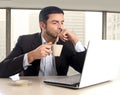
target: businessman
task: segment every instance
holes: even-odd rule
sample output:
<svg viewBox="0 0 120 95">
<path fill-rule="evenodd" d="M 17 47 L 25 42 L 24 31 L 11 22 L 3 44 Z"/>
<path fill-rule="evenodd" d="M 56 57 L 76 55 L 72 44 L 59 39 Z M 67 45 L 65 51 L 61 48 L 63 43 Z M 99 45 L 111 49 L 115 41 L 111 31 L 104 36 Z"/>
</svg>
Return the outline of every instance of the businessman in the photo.
<svg viewBox="0 0 120 95">
<path fill-rule="evenodd" d="M 86 50 L 84 47 L 75 35 L 69 30 L 63 27 L 64 19 L 64 14 L 63 10 L 55 6 L 49 6 L 44 8 L 40 11 L 39 18 L 39 27 L 40 25 L 41 32 L 33 34 L 25 35 L 20 36 L 14 48 L 11 52 L 0 64 L 0 77 L 2 77 L 6 78 L 15 74 L 23 72 L 22 73 L 22 75 L 27 76 L 52 76 L 63 75 L 67 75 L 67 74 L 69 67 L 70 66 L 80 73 L 82 72 L 86 51 Z M 53 56 L 51 52 L 53 51 L 51 49 L 53 44 L 57 39 L 57 44 L 62 44 L 63 46 L 63 48 L 60 56 L 58 57 Z"/>
</svg>

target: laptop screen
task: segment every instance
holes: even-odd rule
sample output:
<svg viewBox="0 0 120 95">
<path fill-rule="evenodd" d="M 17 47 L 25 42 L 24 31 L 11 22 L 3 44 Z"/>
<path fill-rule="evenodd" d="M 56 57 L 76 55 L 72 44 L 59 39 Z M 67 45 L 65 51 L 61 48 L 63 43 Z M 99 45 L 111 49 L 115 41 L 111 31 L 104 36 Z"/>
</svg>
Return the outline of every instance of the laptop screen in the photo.
<svg viewBox="0 0 120 95">
<path fill-rule="evenodd" d="M 111 80 L 115 78 L 119 72 L 120 66 L 120 41 L 110 40 L 99 40 L 95 41 L 90 41 L 87 52 L 84 65 L 82 74 L 81 79 L 80 86 L 83 87 L 96 84 L 99 83 Z"/>
</svg>

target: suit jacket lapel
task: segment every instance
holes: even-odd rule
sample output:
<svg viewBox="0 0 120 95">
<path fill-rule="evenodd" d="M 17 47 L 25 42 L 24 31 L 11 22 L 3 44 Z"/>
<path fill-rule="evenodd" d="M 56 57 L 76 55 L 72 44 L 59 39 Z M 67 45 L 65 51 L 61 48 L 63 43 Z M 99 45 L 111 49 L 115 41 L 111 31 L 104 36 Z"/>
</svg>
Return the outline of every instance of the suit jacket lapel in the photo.
<svg viewBox="0 0 120 95">
<path fill-rule="evenodd" d="M 33 41 L 31 45 L 32 49 L 34 49 L 41 45 L 42 43 L 41 37 L 41 33 L 37 33 L 39 34 L 35 35 Z"/>
<path fill-rule="evenodd" d="M 39 34 L 35 35 L 33 41 L 31 45 L 32 50 L 33 50 L 42 44 L 41 35 L 41 33 L 37 33 Z M 40 67 L 40 61 L 42 60 L 39 59 L 37 60 L 36 61 L 35 67 L 37 72 L 36 71 L 37 75 L 38 75 Z"/>
<path fill-rule="evenodd" d="M 55 57 L 55 61 L 57 73 L 59 74 L 59 73 L 60 69 L 59 71 L 60 62 L 60 58 L 59 57 Z"/>
</svg>

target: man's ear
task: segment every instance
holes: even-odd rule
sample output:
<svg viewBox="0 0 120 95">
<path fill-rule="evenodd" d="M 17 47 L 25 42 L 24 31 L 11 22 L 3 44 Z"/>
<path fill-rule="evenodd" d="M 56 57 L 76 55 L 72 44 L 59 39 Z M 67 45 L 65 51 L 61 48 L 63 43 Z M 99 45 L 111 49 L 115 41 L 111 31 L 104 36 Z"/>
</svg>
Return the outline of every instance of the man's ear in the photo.
<svg viewBox="0 0 120 95">
<path fill-rule="evenodd" d="M 45 26 L 46 27 L 44 22 L 40 22 L 39 24 L 41 29 L 44 30 L 45 30 Z"/>
</svg>

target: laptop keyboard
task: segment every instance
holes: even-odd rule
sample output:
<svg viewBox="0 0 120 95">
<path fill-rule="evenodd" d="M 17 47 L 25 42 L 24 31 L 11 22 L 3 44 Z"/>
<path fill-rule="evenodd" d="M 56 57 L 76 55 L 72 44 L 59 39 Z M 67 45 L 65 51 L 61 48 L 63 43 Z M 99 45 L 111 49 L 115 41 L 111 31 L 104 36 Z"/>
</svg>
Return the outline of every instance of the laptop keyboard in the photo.
<svg viewBox="0 0 120 95">
<path fill-rule="evenodd" d="M 76 74 L 78 75 L 67 76 L 61 77 L 57 78 L 59 77 L 53 79 L 53 78 L 46 81 L 50 82 L 48 81 L 56 83 L 69 84 L 73 84 L 81 82 L 80 81 L 80 74 Z"/>
</svg>

